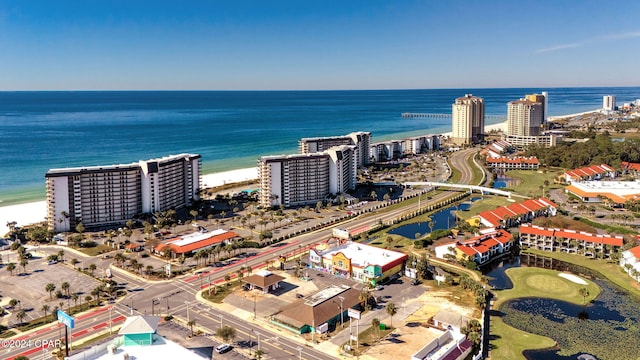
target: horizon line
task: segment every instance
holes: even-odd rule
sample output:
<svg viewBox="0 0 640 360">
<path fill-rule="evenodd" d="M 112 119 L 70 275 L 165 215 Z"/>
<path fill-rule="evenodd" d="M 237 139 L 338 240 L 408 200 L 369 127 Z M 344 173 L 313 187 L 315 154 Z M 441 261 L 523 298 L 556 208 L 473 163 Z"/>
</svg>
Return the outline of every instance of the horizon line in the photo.
<svg viewBox="0 0 640 360">
<path fill-rule="evenodd" d="M 0 93 L 23 92 L 312 92 L 335 91 L 398 91 L 421 90 L 455 90 L 476 89 L 480 90 L 505 89 L 556 89 L 579 88 L 638 88 L 640 85 L 599 85 L 595 86 L 544 86 L 490 87 L 463 87 L 419 88 L 390 88 L 368 89 L 71 89 L 19 90 L 0 90 Z"/>
</svg>

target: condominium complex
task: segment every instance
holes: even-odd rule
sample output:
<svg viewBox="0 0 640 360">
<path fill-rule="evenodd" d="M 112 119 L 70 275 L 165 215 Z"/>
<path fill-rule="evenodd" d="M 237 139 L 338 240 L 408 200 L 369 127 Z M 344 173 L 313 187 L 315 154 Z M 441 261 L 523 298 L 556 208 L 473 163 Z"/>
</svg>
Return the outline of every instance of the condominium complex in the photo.
<svg viewBox="0 0 640 360">
<path fill-rule="evenodd" d="M 522 99 L 515 101 L 508 102 L 507 123 L 507 135 L 526 136 L 538 136 L 541 132 L 541 126 L 543 122 L 543 104 L 539 102 L 535 102 L 527 99 Z"/>
<path fill-rule="evenodd" d="M 298 154 L 261 157 L 258 164 L 260 181 L 260 188 L 259 201 L 261 206 L 268 207 L 283 205 L 287 207 L 312 204 L 314 205 L 319 201 L 325 200 L 330 194 L 336 195 L 354 189 L 356 185 L 356 169 L 355 165 L 356 151 L 354 146 L 341 145 L 332 147 L 326 151 L 306 154 Z"/>
<path fill-rule="evenodd" d="M 452 106 L 452 141 L 458 145 L 471 144 L 480 142 L 484 133 L 484 111 L 485 113 L 484 99 L 467 94 L 463 97 L 457 98 Z"/>
<path fill-rule="evenodd" d="M 542 123 L 546 122 L 547 117 L 548 103 L 548 94 L 547 92 L 543 92 L 540 94 L 527 94 L 524 99 L 534 102 L 540 103 L 542 106 Z"/>
<path fill-rule="evenodd" d="M 438 150 L 440 147 L 440 135 L 425 135 L 421 136 L 412 137 L 401 140 L 391 140 L 378 143 L 374 143 L 370 145 L 369 153 L 370 159 L 374 162 L 394 160 L 407 155 L 415 155 L 427 152 L 431 150 Z"/>
<path fill-rule="evenodd" d="M 369 132 L 354 132 L 343 136 L 307 138 L 304 138 L 299 141 L 299 153 L 304 154 L 320 152 L 326 151 L 335 146 L 348 145 L 355 145 L 356 166 L 361 167 L 366 166 L 369 162 L 369 152 L 371 133 Z"/>
<path fill-rule="evenodd" d="M 614 95 L 605 95 L 607 96 L 603 96 L 603 110 L 608 111 L 612 111 L 616 110 L 616 96 Z"/>
<path fill-rule="evenodd" d="M 145 160 L 129 164 L 72 168 L 52 169 L 46 173 L 47 205 L 47 216 L 49 228 L 54 231 L 69 231 L 81 223 L 88 228 L 99 228 L 123 223 L 143 213 L 151 213 L 190 205 L 193 200 L 199 200 L 201 156 L 192 154 L 181 154 L 157 159 Z"/>
</svg>

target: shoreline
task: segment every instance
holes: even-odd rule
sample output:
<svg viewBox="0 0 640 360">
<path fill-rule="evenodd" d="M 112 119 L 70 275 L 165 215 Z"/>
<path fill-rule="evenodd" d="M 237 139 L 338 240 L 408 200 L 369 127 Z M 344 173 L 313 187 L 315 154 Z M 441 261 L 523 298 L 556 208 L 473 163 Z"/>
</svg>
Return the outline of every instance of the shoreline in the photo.
<svg viewBox="0 0 640 360">
<path fill-rule="evenodd" d="M 18 226 L 23 226 L 40 222 L 45 221 L 46 213 L 46 200 L 35 201 L 5 206 L 0 202 L 0 238 L 10 231 L 6 224 L 8 221 L 16 221 Z M 203 189 L 228 184 L 258 179 L 258 166 L 205 174 L 201 175 L 201 184 Z M 485 125 L 485 131 L 500 130 L 504 130 L 507 122 Z M 450 137 L 453 132 L 446 132 L 438 134 L 444 137 Z"/>
</svg>

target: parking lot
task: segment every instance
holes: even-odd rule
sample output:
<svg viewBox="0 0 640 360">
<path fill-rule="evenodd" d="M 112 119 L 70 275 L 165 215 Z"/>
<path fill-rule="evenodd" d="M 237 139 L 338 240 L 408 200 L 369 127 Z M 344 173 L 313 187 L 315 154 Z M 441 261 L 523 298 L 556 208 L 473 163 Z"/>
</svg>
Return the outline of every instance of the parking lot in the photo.
<svg viewBox="0 0 640 360">
<path fill-rule="evenodd" d="M 71 265 L 60 262 L 49 265 L 44 252 L 32 250 L 33 257 L 29 261 L 24 274 L 22 266 L 17 266 L 12 275 L 6 268 L 6 262 L 16 262 L 16 252 L 3 252 L 2 256 L 4 264 L 0 272 L 0 285 L 1 293 L 0 304 L 12 315 L 4 316 L 0 321 L 5 325 L 18 323 L 18 319 L 13 315 L 16 309 L 7 309 L 9 301 L 13 299 L 20 300 L 17 309 L 23 309 L 26 313 L 25 322 L 44 316 L 42 309 L 43 305 L 49 305 L 49 315 L 55 306 L 60 306 L 60 302 L 64 303 L 63 307 L 74 306 L 73 300 L 56 298 L 56 291 L 61 289 L 62 282 L 69 282 L 69 294 L 75 293 L 79 294 L 78 304 L 82 303 L 88 294 L 101 283 L 97 280 L 74 269 Z M 51 299 L 49 293 L 45 288 L 48 283 L 52 283 L 56 286 Z"/>
</svg>

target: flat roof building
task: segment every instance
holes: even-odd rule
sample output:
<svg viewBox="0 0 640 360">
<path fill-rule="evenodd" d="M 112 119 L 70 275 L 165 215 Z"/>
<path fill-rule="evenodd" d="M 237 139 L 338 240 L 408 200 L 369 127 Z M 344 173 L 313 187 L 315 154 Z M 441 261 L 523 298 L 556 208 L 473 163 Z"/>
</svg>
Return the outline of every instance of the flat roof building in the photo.
<svg viewBox="0 0 640 360">
<path fill-rule="evenodd" d="M 539 102 L 535 102 L 527 99 L 519 99 L 521 100 L 512 101 L 507 104 L 507 135 L 526 136 L 537 136 L 541 135 L 541 126 L 543 122 L 543 104 Z M 506 140 L 508 141 L 514 143 L 510 140 Z"/>
<path fill-rule="evenodd" d="M 601 202 L 605 199 L 617 204 L 623 204 L 627 201 L 640 199 L 640 181 L 575 181 L 565 188 L 565 191 L 578 197 L 584 202 L 588 202 L 592 203 Z"/>
<path fill-rule="evenodd" d="M 314 205 L 319 201 L 325 201 L 330 194 L 337 195 L 355 189 L 357 178 L 356 153 L 354 145 L 342 145 L 332 147 L 326 151 L 313 153 L 261 157 L 258 163 L 260 182 L 259 204 L 264 207 L 270 207 L 282 205 L 287 206 Z"/>
<path fill-rule="evenodd" d="M 379 281 L 401 271 L 402 267 L 408 256 L 403 253 L 380 248 L 364 244 L 347 241 L 335 247 L 330 247 L 331 240 L 325 248 L 317 247 L 309 250 L 310 267 L 327 272 L 333 275 L 356 280 L 366 283 L 374 284 Z"/>
<path fill-rule="evenodd" d="M 47 217 L 49 229 L 58 232 L 69 231 L 81 223 L 88 228 L 98 228 L 122 224 L 138 215 L 188 206 L 195 200 L 199 199 L 200 185 L 200 155 L 188 154 L 180 154 L 128 164 L 55 169 L 50 170 L 45 174 L 47 194 Z"/>
<path fill-rule="evenodd" d="M 343 136 L 324 137 L 302 138 L 299 142 L 299 153 L 304 154 L 322 152 L 328 150 L 334 146 L 349 145 L 355 146 L 355 163 L 357 167 L 365 167 L 369 162 L 369 152 L 371 133 L 360 131 L 358 132 L 353 132 Z"/>
<path fill-rule="evenodd" d="M 484 134 L 485 112 L 484 99 L 467 93 L 464 97 L 457 98 L 452 106 L 452 140 L 456 145 L 460 145 L 478 143 L 483 140 L 482 138 Z"/>
</svg>

